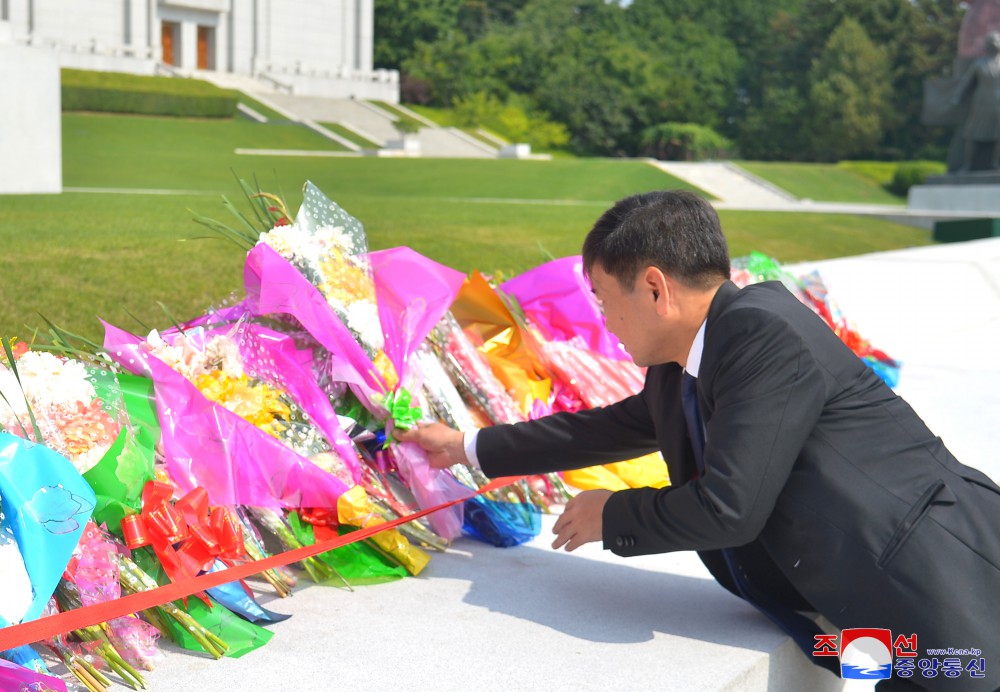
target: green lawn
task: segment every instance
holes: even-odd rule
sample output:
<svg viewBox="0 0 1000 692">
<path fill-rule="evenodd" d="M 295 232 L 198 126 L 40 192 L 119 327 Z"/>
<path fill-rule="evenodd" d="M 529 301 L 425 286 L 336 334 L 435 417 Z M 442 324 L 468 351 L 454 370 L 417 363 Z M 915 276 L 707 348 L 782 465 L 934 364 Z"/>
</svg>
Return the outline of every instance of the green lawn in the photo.
<svg viewBox="0 0 1000 692">
<path fill-rule="evenodd" d="M 818 201 L 884 204 L 905 204 L 904 200 L 889 193 L 874 180 L 847 167 L 836 164 L 807 164 L 793 163 L 736 161 L 738 165 L 800 198 Z"/>
<path fill-rule="evenodd" d="M 642 162 L 602 159 L 567 159 L 551 161 L 260 157 L 234 155 L 234 148 L 330 148 L 330 143 L 306 128 L 244 122 L 65 114 L 64 119 L 64 185 L 69 188 L 113 188 L 194 191 L 179 195 L 66 192 L 55 196 L 0 196 L 0 274 L 5 278 L 0 305 L 0 335 L 26 336 L 41 323 L 38 313 L 69 329 L 99 340 L 102 331 L 97 316 L 138 331 L 127 310 L 153 326 L 170 324 L 157 303 L 162 302 L 180 319 L 190 319 L 242 289 L 242 254 L 237 247 L 219 239 L 202 239 L 209 231 L 191 221 L 192 211 L 220 219 L 228 219 L 221 195 L 243 204 L 233 172 L 247 179 L 257 176 L 265 190 L 283 192 L 293 210 L 298 207 L 302 182 L 309 179 L 365 224 L 372 249 L 405 245 L 457 269 L 519 273 L 545 260 L 547 253 L 556 256 L 578 253 L 583 236 L 596 218 L 615 200 L 638 191 L 680 186 L 678 181 Z M 724 211 L 721 216 L 735 256 L 757 249 L 786 262 L 840 256 L 927 243 L 927 232 L 861 217 Z"/>
<path fill-rule="evenodd" d="M 729 243 L 731 256 L 745 255 L 754 250 L 766 253 L 784 263 L 849 256 L 908 247 L 932 244 L 929 232 L 909 226 L 889 222 L 871 217 L 835 214 L 761 212 L 722 210 L 719 215 Z"/>
</svg>

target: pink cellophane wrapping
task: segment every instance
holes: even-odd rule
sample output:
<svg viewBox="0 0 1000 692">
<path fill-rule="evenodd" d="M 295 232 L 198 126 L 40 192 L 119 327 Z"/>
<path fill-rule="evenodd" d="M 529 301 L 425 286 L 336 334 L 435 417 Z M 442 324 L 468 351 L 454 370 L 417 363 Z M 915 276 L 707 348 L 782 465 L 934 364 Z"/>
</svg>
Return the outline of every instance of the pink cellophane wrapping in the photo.
<svg viewBox="0 0 1000 692">
<path fill-rule="evenodd" d="M 538 339 L 546 366 L 556 377 L 563 387 L 571 388 L 588 408 L 610 405 L 640 391 L 645 381 L 642 369 L 630 362 L 615 360 L 604 355 L 590 350 L 578 338 L 567 341 L 553 341 Z"/>
<path fill-rule="evenodd" d="M 249 309 L 256 314 L 284 313 L 293 316 L 333 357 L 332 377 L 348 384 L 370 409 L 378 411 L 378 399 L 387 393 L 385 384 L 367 354 L 322 295 L 292 264 L 267 245 L 259 245 L 249 253 L 244 273 Z M 430 260 L 407 248 L 394 248 L 368 254 L 368 261 L 372 268 L 386 353 L 404 385 L 414 386 L 420 369 L 411 367 L 410 358 L 444 312 L 448 310 L 464 279 L 464 275 Z M 397 455 L 400 467 L 421 507 L 433 506 L 454 498 L 453 486 L 461 487 L 444 471 L 431 469 L 424 455 L 405 450 Z M 460 535 L 462 521 L 461 506 L 436 513 L 429 518 L 434 530 L 448 540 Z"/>
<path fill-rule="evenodd" d="M 418 505 L 422 508 L 432 507 L 453 500 L 469 496 L 469 490 L 455 479 L 450 472 L 432 468 L 423 449 L 414 443 L 401 443 L 392 447 L 392 453 L 401 476 L 413 493 Z M 428 520 L 436 533 L 447 540 L 452 540 L 461 535 L 464 517 L 462 504 L 429 514 Z"/>
<path fill-rule="evenodd" d="M 408 388 L 418 387 L 422 374 L 414 354 L 435 325 L 449 309 L 465 278 L 463 274 L 432 261 L 408 248 L 402 247 L 370 253 L 369 258 L 375 282 L 379 314 L 385 338 L 386 353 L 399 375 L 401 383 Z M 402 443 L 394 449 L 397 467 L 413 493 L 420 508 L 430 507 L 467 495 L 468 491 L 447 470 L 432 469 L 423 450 L 411 443 Z M 461 535 L 464 508 L 460 504 L 448 509 L 436 512 L 428 517 L 433 530 L 449 541 Z"/>
<path fill-rule="evenodd" d="M 0 689 L 7 690 L 23 690 L 30 691 L 41 690 L 55 692 L 67 692 L 66 684 L 58 678 L 33 671 L 0 658 Z"/>
<path fill-rule="evenodd" d="M 416 370 L 410 367 L 410 358 L 444 314 L 448 311 L 464 281 L 465 275 L 433 261 L 406 247 L 399 247 L 370 253 L 368 257 L 373 271 L 379 314 L 385 338 L 385 351 L 399 375 L 402 386 L 413 389 Z"/>
<path fill-rule="evenodd" d="M 294 266 L 269 246 L 261 244 L 249 252 L 244 269 L 244 281 L 247 294 L 246 305 L 253 315 L 285 314 L 293 316 L 333 357 L 332 375 L 336 380 L 348 383 L 363 402 L 371 402 L 373 395 L 387 393 L 385 384 L 364 350 L 322 295 Z"/>
<path fill-rule="evenodd" d="M 599 307 L 593 296 L 590 284 L 584 274 L 582 256 L 572 256 L 548 262 L 511 279 L 501 285 L 501 290 L 515 298 L 524 312 L 548 340 L 567 341 L 575 337 L 583 339 L 586 347 L 614 360 L 630 360 L 618 341 L 607 329 Z"/>
<path fill-rule="evenodd" d="M 111 357 L 130 372 L 151 377 L 154 381 L 157 409 L 162 428 L 162 444 L 168 474 L 182 492 L 188 492 L 198 486 L 206 488 L 212 505 L 245 505 L 267 507 L 334 507 L 338 498 L 347 488 L 344 483 L 237 415 L 205 398 L 195 385 L 161 361 L 144 350 L 142 339 L 105 323 L 106 333 L 104 347 Z"/>
<path fill-rule="evenodd" d="M 114 542 L 91 521 L 86 527 L 64 577 L 73 582 L 80 596 L 81 606 L 87 606 L 114 600 L 121 597 L 119 574 L 118 552 Z M 117 617 L 106 623 L 115 647 L 131 665 L 146 669 L 152 669 L 152 662 L 158 655 L 156 642 L 160 635 L 159 631 L 148 623 L 135 617 Z"/>
<path fill-rule="evenodd" d="M 236 342 L 245 368 L 249 374 L 282 390 L 309 415 L 311 423 L 321 431 L 346 466 L 354 483 L 358 483 L 361 478 L 360 463 L 353 443 L 342 428 L 336 413 L 329 399 L 319 386 L 311 369 L 313 356 L 310 351 L 298 349 L 292 337 L 260 325 L 241 321 L 234 326 L 218 327 L 206 333 L 206 338 L 216 334 L 226 335 L 233 331 L 232 337 Z"/>
</svg>

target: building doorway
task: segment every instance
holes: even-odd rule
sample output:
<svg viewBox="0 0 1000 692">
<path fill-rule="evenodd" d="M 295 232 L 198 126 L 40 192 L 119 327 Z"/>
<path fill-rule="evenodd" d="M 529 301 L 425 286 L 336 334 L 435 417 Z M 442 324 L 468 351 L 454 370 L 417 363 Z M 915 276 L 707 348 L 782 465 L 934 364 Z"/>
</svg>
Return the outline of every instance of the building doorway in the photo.
<svg viewBox="0 0 1000 692">
<path fill-rule="evenodd" d="M 197 69 L 204 70 L 215 70 L 215 31 L 214 27 L 199 25 L 197 28 Z"/>
<path fill-rule="evenodd" d="M 180 31 L 180 27 L 178 23 L 174 22 L 162 21 L 161 27 L 162 62 L 168 65 L 178 66 L 179 47 L 179 37 Z"/>
</svg>

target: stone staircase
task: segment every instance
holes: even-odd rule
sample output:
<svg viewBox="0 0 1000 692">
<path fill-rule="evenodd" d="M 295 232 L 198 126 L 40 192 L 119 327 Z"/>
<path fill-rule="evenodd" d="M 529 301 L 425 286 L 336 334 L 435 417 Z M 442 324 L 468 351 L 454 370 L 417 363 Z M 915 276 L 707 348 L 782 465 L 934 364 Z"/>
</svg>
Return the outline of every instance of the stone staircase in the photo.
<svg viewBox="0 0 1000 692">
<path fill-rule="evenodd" d="M 363 148 L 324 127 L 321 123 L 336 123 L 375 145 L 380 154 L 414 155 L 451 158 L 497 158 L 500 146 L 491 146 L 455 128 L 442 127 L 401 106 L 393 106 L 424 125 L 413 137 L 420 143 L 418 149 L 408 151 L 402 147 L 402 136 L 395 127 L 398 115 L 366 101 L 294 95 L 289 88 L 274 81 L 226 73 L 208 72 L 196 72 L 191 75 L 223 87 L 242 91 L 261 103 L 295 122 L 300 122 L 353 151 L 360 153 Z"/>
</svg>

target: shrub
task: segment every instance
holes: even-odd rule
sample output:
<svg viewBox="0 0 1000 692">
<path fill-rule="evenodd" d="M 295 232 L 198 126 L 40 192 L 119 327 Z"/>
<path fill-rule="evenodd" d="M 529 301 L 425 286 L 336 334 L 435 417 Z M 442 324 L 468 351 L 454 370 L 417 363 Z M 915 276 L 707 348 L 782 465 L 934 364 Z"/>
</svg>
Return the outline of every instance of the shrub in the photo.
<svg viewBox="0 0 1000 692">
<path fill-rule="evenodd" d="M 836 167 L 851 171 L 877 184 L 884 189 L 887 189 L 895 173 L 898 164 L 891 161 L 858 161 L 849 160 L 837 162 Z"/>
<path fill-rule="evenodd" d="M 642 133 L 640 142 L 646 154 L 662 160 L 675 160 L 688 161 L 721 158 L 733 148 L 733 143 L 710 127 L 693 123 L 665 122 L 645 129 Z"/>
<path fill-rule="evenodd" d="M 193 117 L 228 118 L 235 116 L 238 97 L 237 92 L 220 88 L 200 80 L 142 76 L 129 74 L 62 69 L 62 110 L 108 112 Z"/>
<path fill-rule="evenodd" d="M 557 149 L 565 146 L 569 141 L 569 132 L 564 124 L 550 120 L 545 114 L 533 110 L 514 95 L 505 104 L 494 95 L 481 91 L 462 98 L 456 99 L 453 105 L 456 121 L 460 126 L 471 127 L 486 127 L 510 142 L 528 143 L 535 149 Z"/>
<path fill-rule="evenodd" d="M 895 172 L 890 182 L 886 185 L 886 189 L 897 196 L 906 197 L 911 186 L 922 184 L 929 175 L 942 174 L 946 172 L 946 164 L 935 161 L 914 161 L 910 162 L 903 162 L 897 165 Z"/>
</svg>

